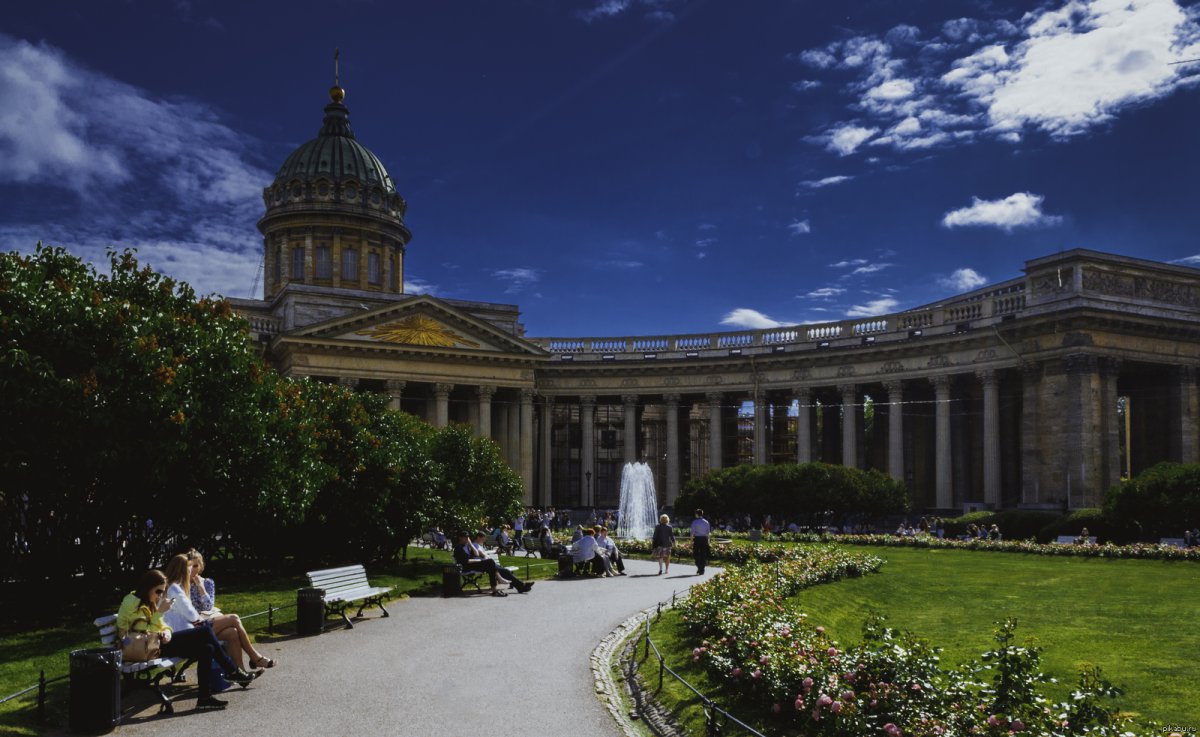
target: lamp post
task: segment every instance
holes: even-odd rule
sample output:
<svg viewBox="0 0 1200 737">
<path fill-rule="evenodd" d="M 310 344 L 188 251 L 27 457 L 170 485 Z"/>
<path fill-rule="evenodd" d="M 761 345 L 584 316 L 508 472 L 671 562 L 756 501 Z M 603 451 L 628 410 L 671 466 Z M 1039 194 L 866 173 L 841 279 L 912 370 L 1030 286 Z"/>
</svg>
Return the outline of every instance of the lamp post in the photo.
<svg viewBox="0 0 1200 737">
<path fill-rule="evenodd" d="M 592 474 L 591 470 L 585 470 L 586 487 L 585 506 L 592 506 L 591 481 Z"/>
</svg>

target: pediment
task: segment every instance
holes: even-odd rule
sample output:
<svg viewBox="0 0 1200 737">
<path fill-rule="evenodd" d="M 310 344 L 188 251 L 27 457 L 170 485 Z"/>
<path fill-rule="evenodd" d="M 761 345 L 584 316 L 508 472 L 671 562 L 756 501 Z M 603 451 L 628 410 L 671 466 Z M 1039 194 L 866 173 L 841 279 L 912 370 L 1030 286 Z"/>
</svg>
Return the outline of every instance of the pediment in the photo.
<svg viewBox="0 0 1200 737">
<path fill-rule="evenodd" d="M 427 295 L 420 295 L 409 300 L 343 316 L 305 327 L 290 333 L 289 338 L 304 338 L 315 341 L 357 342 L 375 345 L 380 348 L 492 352 L 542 356 L 546 352 L 539 347 L 505 332 L 485 321 Z"/>
</svg>

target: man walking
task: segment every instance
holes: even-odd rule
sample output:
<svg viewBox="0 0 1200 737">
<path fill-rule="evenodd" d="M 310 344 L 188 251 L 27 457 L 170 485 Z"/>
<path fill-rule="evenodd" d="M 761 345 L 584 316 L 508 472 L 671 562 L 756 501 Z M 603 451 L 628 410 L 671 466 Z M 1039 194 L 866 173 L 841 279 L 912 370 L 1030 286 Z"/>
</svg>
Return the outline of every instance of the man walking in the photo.
<svg viewBox="0 0 1200 737">
<path fill-rule="evenodd" d="M 710 551 L 709 543 L 710 523 L 704 517 L 703 509 L 696 509 L 691 527 L 693 554 L 698 573 L 703 575 Z"/>
</svg>

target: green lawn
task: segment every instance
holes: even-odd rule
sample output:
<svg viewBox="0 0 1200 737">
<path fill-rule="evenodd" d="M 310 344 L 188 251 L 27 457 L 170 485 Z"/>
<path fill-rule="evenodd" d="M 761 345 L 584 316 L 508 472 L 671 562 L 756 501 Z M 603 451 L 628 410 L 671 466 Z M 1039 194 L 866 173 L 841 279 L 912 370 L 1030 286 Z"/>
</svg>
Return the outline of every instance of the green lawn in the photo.
<svg viewBox="0 0 1200 737">
<path fill-rule="evenodd" d="M 1127 712 L 1166 723 L 1200 726 L 1200 611 L 1200 564 L 1037 556 L 1006 553 L 853 546 L 854 551 L 882 556 L 888 561 L 880 573 L 818 586 L 803 591 L 796 600 L 813 622 L 844 643 L 858 642 L 866 612 L 883 613 L 891 626 L 906 630 L 944 649 L 943 662 L 961 664 L 991 647 L 994 623 L 1012 615 L 1019 620 L 1018 634 L 1043 647 L 1043 669 L 1060 679 L 1053 697 L 1065 697 L 1075 682 L 1080 663 L 1100 664 L 1107 678 L 1127 690 L 1116 703 Z M 719 687 L 690 664 L 691 642 L 682 639 L 674 617 L 666 617 L 655 633 L 676 649 L 668 663 L 717 694 Z M 666 701 L 680 709 L 680 717 L 692 727 L 703 722 L 696 709 L 681 707 L 693 701 L 681 687 L 667 690 Z M 657 661 L 645 670 L 657 682 Z"/>
<path fill-rule="evenodd" d="M 9 622 L 0 622 L 0 698 L 37 683 L 39 670 L 44 669 L 48 679 L 68 673 L 70 650 L 98 647 L 97 631 L 90 621 L 96 617 L 115 612 L 120 599 L 111 602 L 111 609 L 84 612 L 78 608 L 70 621 L 38 629 L 24 629 Z M 246 615 L 266 610 L 268 606 L 292 605 L 274 615 L 274 636 L 285 636 L 294 633 L 296 588 L 306 585 L 303 575 L 225 584 L 220 577 L 219 562 L 210 566 L 210 572 L 216 578 L 218 606 L 224 611 Z M 451 553 L 410 547 L 408 560 L 389 567 L 367 566 L 371 584 L 396 586 L 394 594 L 440 594 L 442 566 L 451 560 Z M 36 693 L 0 705 L 0 734 L 38 734 L 39 728 L 34 712 Z M 523 557 L 503 557 L 502 564 L 518 566 L 518 575 L 525 579 L 527 572 L 531 579 L 547 578 L 557 573 L 557 562 Z M 67 702 L 67 680 L 48 686 L 49 723 L 65 725 Z M 257 641 L 269 640 L 266 615 L 244 620 L 248 631 Z M 388 607 L 393 616 L 403 616 L 403 604 L 394 600 Z"/>
</svg>

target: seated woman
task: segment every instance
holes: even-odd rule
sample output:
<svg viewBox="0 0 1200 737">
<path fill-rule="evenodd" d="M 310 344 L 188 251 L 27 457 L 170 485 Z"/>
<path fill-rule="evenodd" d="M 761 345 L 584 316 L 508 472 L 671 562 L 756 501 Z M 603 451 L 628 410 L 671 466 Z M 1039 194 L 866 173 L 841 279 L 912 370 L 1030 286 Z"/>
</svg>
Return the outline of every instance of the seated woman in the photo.
<svg viewBox="0 0 1200 737">
<path fill-rule="evenodd" d="M 457 543 L 453 552 L 454 558 L 464 571 L 477 571 L 488 573 L 492 595 L 500 597 L 508 596 L 505 592 L 497 589 L 497 579 L 503 579 L 520 593 L 527 593 L 532 587 L 534 582 L 523 582 L 514 574 L 506 568 L 498 566 L 495 560 L 488 558 L 482 550 L 481 540 L 479 545 L 473 544 L 466 532 L 460 532 L 457 536 Z M 482 539 L 482 532 L 476 536 Z"/>
<path fill-rule="evenodd" d="M 611 575 L 614 566 L 619 575 L 625 575 L 623 560 L 621 554 L 614 541 L 609 537 L 607 528 L 600 527 L 597 538 L 597 548 L 604 551 L 609 564 L 608 571 Z"/>
<path fill-rule="evenodd" d="M 262 655 L 254 648 L 238 615 L 218 613 L 207 616 L 196 608 L 188 590 L 195 586 L 195 561 L 189 561 L 186 555 L 177 555 L 170 560 L 166 568 L 168 587 L 168 596 L 174 598 L 174 604 L 164 617 L 166 622 L 175 632 L 206 624 L 210 625 L 217 638 L 225 643 L 230 657 L 237 666 L 241 668 L 243 651 L 249 657 L 251 668 L 274 667 L 275 661 Z M 210 607 L 205 612 L 212 612 L 214 601 L 211 594 L 207 602 Z"/>
<path fill-rule="evenodd" d="M 254 680 L 254 676 L 241 669 L 226 655 L 210 627 L 201 627 L 175 632 L 164 621 L 164 614 L 171 609 L 174 602 L 165 595 L 167 584 L 165 575 L 159 570 L 150 570 L 143 575 L 136 589 L 124 598 L 118 611 L 116 624 L 118 636 L 123 643 L 131 632 L 160 632 L 160 653 L 162 657 L 179 657 L 196 660 L 197 664 L 199 693 L 196 709 L 223 709 L 228 703 L 212 696 L 212 663 L 215 659 L 227 679 L 235 683 L 244 684 Z"/>
</svg>

